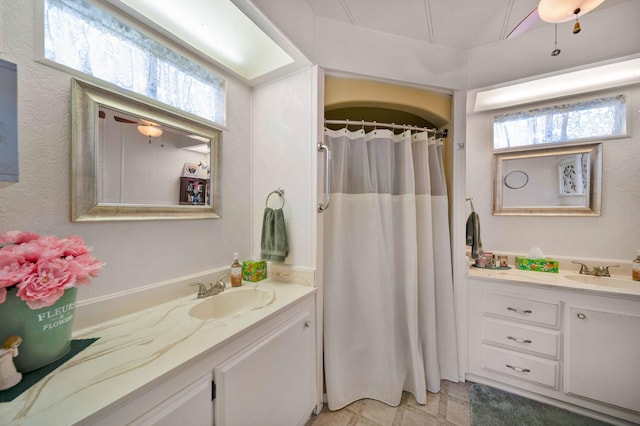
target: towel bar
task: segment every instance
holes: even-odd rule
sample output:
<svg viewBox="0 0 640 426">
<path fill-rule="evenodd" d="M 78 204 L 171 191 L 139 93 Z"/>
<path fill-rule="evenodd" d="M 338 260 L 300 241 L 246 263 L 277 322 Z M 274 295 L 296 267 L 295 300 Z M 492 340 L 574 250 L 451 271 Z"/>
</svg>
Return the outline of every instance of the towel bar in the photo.
<svg viewBox="0 0 640 426">
<path fill-rule="evenodd" d="M 270 199 L 271 195 L 276 194 L 280 196 L 282 203 L 283 204 L 279 207 L 282 208 L 283 208 L 285 203 L 284 194 L 284 190 L 283 188 L 279 188 L 279 189 L 273 191 L 268 194 L 266 198 L 265 203 L 266 207 L 268 207 L 269 197 Z"/>
</svg>

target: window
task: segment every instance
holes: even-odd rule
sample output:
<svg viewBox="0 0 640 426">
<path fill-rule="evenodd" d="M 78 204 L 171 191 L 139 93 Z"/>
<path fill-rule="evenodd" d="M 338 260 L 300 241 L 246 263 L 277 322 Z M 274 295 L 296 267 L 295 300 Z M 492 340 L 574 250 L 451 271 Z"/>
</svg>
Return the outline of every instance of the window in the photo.
<svg viewBox="0 0 640 426">
<path fill-rule="evenodd" d="M 44 0 L 44 55 L 46 59 L 111 83 L 117 86 L 154 99 L 179 109 L 221 124 L 225 124 L 225 81 L 199 65 L 178 54 L 99 8 L 83 0 Z"/>
<path fill-rule="evenodd" d="M 626 99 L 624 95 L 620 95 L 613 97 L 601 98 L 580 102 L 494 116 L 493 135 L 494 149 L 500 149 L 543 144 L 614 138 L 626 135 Z"/>
</svg>

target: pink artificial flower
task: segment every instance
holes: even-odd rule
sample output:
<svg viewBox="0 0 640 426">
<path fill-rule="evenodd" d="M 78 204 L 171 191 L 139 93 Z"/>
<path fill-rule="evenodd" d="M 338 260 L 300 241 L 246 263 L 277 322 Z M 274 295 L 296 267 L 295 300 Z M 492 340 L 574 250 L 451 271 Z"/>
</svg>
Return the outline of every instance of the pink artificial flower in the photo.
<svg viewBox="0 0 640 426">
<path fill-rule="evenodd" d="M 38 234 L 18 231 L 11 231 L 4 234 L 0 234 L 0 245 L 9 244 L 22 244 L 29 241 L 38 239 L 39 238 Z"/>
<path fill-rule="evenodd" d="M 53 258 L 51 259 L 46 259 L 37 263 L 32 274 L 24 278 L 17 286 L 18 290 L 17 295 L 26 302 L 31 309 L 37 309 L 53 305 L 64 293 L 64 290 L 74 286 L 75 280 L 72 272 L 67 269 L 69 264 L 65 259 L 59 258 Z"/>
<path fill-rule="evenodd" d="M 85 253 L 75 258 L 67 257 L 69 271 L 75 276 L 75 285 L 84 285 L 90 283 L 89 277 L 97 277 L 100 267 L 104 266 L 104 263 L 99 261 L 89 254 Z"/>
<path fill-rule="evenodd" d="M 55 236 L 40 236 L 36 234 L 16 231 L 12 231 L 5 234 L 0 234 L 0 304 L 6 301 L 7 288 L 14 286 L 18 289 L 17 295 L 33 309 L 51 306 L 64 294 L 64 290 L 79 285 L 88 284 L 91 277 L 96 277 L 99 270 L 104 264 L 93 257 L 82 239 L 78 236 L 73 236 L 61 239 Z"/>
<path fill-rule="evenodd" d="M 0 288 L 5 288 L 16 284 L 20 282 L 33 271 L 35 265 L 31 262 L 27 262 L 24 257 L 19 253 L 18 246 L 12 245 L 10 246 L 6 246 L 0 249 Z"/>
<path fill-rule="evenodd" d="M 81 237 L 77 236 L 72 236 L 62 239 L 61 238 L 59 245 L 63 252 L 63 256 L 70 256 L 77 257 L 81 255 L 85 254 L 89 251 Z"/>
</svg>

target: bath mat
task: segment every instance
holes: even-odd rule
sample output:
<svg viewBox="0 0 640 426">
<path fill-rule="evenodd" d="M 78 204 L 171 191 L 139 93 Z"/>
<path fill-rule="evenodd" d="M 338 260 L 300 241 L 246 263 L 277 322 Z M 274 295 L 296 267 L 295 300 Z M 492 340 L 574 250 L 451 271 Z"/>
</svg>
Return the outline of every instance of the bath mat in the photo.
<svg viewBox="0 0 640 426">
<path fill-rule="evenodd" d="M 0 392 L 0 403 L 12 401 L 58 367 L 95 342 L 99 338 L 92 338 L 88 339 L 83 339 L 71 340 L 70 349 L 66 355 L 59 359 L 38 369 L 23 374 L 21 382 L 11 388 L 5 390 Z"/>
<path fill-rule="evenodd" d="M 469 390 L 471 409 L 471 426 L 510 426 L 514 425 L 525 426 L 604 426 L 610 424 L 559 408 L 491 387 L 479 384 L 472 384 Z"/>
</svg>

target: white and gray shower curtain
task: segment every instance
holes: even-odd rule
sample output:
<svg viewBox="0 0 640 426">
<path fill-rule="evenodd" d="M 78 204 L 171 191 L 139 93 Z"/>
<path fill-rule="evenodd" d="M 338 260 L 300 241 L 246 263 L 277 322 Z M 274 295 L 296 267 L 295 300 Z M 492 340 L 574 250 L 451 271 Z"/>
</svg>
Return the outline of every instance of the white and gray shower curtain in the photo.
<svg viewBox="0 0 640 426">
<path fill-rule="evenodd" d="M 339 409 L 358 399 L 372 398 L 394 406 L 399 404 L 403 390 L 412 392 L 419 403 L 426 404 L 426 391 L 439 392 L 441 378 L 457 381 L 459 377 L 448 218 L 448 205 L 442 155 L 442 143 L 422 133 L 412 134 L 409 130 L 395 136 L 391 130 L 359 131 L 342 130 L 325 130 L 325 143 L 331 151 L 331 207 L 325 211 L 324 240 L 324 349 L 326 386 L 329 410 Z"/>
</svg>

